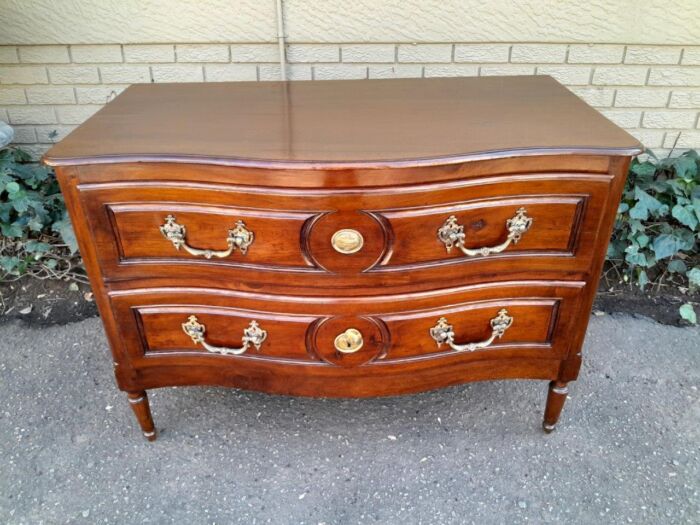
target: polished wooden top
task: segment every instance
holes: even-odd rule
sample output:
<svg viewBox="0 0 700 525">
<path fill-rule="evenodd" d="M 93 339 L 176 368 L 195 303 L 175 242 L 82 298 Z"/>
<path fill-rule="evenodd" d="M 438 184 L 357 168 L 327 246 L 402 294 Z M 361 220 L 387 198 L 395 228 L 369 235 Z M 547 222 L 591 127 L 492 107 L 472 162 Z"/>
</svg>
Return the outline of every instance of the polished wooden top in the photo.
<svg viewBox="0 0 700 525">
<path fill-rule="evenodd" d="M 375 80 L 153 84 L 134 84 L 45 154 L 45 161 L 52 166 L 108 162 L 161 161 L 207 163 L 241 166 L 295 168 L 402 167 L 451 163 L 526 154 L 580 154 L 629 155 L 640 153 L 641 143 L 594 110 L 549 76 L 541 76 Z"/>
</svg>

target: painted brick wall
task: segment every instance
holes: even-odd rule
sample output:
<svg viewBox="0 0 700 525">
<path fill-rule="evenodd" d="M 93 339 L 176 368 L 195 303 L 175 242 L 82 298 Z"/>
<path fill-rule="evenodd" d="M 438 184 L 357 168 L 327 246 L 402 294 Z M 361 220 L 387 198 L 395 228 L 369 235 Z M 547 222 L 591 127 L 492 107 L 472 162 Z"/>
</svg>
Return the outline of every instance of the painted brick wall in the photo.
<svg viewBox="0 0 700 525">
<path fill-rule="evenodd" d="M 288 75 L 291 80 L 320 80 L 415 77 L 544 74 L 551 75 L 659 154 L 666 154 L 672 149 L 700 148 L 700 46 L 682 46 L 557 43 L 337 43 L 294 43 L 287 46 Z M 91 115 L 131 83 L 160 82 L 263 81 L 280 79 L 276 45 L 269 43 L 184 44 L 12 45 L 0 46 L 0 118 L 12 124 L 16 131 L 15 141 L 38 156 Z"/>
</svg>

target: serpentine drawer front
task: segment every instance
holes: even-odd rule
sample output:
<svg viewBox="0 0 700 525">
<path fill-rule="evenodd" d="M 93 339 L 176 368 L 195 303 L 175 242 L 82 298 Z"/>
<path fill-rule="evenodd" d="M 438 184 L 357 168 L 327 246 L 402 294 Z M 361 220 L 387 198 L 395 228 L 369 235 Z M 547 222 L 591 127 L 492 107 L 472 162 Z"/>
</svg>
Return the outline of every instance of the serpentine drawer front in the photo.
<svg viewBox="0 0 700 525">
<path fill-rule="evenodd" d="M 376 188 L 359 201 L 354 194 L 338 188 L 321 193 L 305 190 L 269 191 L 262 200 L 258 191 L 222 184 L 211 190 L 167 180 L 142 185 L 129 183 L 114 189 L 115 183 L 90 184 L 81 189 L 80 198 L 86 211 L 104 276 L 111 280 L 150 276 L 167 278 L 176 274 L 183 284 L 194 278 L 208 286 L 247 285 L 252 289 L 262 284 L 288 285 L 292 273 L 296 285 L 305 289 L 349 287 L 367 294 L 409 282 L 412 289 L 444 285 L 450 277 L 456 283 L 481 281 L 483 274 L 497 267 L 501 277 L 540 270 L 552 278 L 589 271 L 594 259 L 592 251 L 613 179 L 609 174 L 562 173 L 534 173 L 476 177 L 450 184 L 410 185 L 398 189 L 394 186 Z M 163 177 L 154 166 L 140 167 L 149 180 Z"/>
<path fill-rule="evenodd" d="M 134 85 L 49 151 L 44 161 L 56 167 L 112 351 L 116 378 L 148 439 L 156 439 L 146 389 L 179 385 L 220 385 L 293 395 L 355 397 L 401 394 L 485 379 L 527 378 L 550 381 L 544 420 L 544 430 L 552 431 L 565 401 L 567 383 L 577 378 L 586 326 L 630 157 L 641 151 L 641 145 L 549 77 Z"/>
<path fill-rule="evenodd" d="M 511 282 L 494 285 L 480 285 L 433 294 L 420 293 L 398 297 L 392 295 L 356 299 L 348 303 L 336 299 L 275 296 L 263 301 L 248 294 L 207 289 L 127 290 L 112 293 L 112 302 L 120 325 L 134 327 L 126 332 L 125 345 L 129 367 L 139 371 L 157 366 L 182 366 L 181 358 L 190 358 L 183 373 L 195 374 L 197 367 L 216 367 L 235 376 L 251 364 L 284 377 L 290 370 L 304 368 L 305 383 L 282 381 L 270 387 L 284 393 L 336 396 L 344 394 L 334 382 L 320 382 L 311 389 L 310 383 L 317 370 L 325 378 L 336 373 L 345 378 L 349 368 L 378 368 L 392 374 L 404 364 L 414 364 L 418 369 L 441 367 L 457 358 L 462 361 L 492 361 L 495 368 L 509 359 L 558 361 L 567 356 L 569 343 L 567 335 L 584 283 L 574 281 L 546 282 Z M 251 370 L 250 381 L 264 378 Z M 384 382 L 377 380 L 374 390 L 385 387 Z"/>
</svg>

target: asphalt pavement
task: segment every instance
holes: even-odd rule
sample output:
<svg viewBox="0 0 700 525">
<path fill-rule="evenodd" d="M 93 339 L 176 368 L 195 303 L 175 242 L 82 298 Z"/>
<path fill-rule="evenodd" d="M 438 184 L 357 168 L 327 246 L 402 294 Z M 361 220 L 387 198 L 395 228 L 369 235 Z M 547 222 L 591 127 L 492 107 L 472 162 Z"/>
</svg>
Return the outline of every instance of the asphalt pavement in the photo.
<svg viewBox="0 0 700 525">
<path fill-rule="evenodd" d="M 297 524 L 410 524 L 620 523 L 651 524 L 700 523 L 700 328 L 676 328 L 629 316 L 592 317 L 580 379 L 573 384 L 557 431 L 547 436 L 540 428 L 546 393 L 545 381 L 507 381 L 475 383 L 416 395 L 365 400 L 328 400 L 284 397 L 219 388 L 172 388 L 150 391 L 151 405 L 160 438 L 151 444 L 142 438 L 124 395 L 114 385 L 106 342 L 98 319 L 39 329 L 16 323 L 0 325 L 0 523 L 5 524 Z"/>
</svg>

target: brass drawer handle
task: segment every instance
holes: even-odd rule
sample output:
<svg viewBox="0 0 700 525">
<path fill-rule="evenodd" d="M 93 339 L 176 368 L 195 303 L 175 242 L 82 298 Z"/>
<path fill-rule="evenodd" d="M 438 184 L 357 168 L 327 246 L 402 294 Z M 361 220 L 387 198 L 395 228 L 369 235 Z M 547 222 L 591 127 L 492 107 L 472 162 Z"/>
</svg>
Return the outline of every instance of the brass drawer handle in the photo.
<svg viewBox="0 0 700 525">
<path fill-rule="evenodd" d="M 168 215 L 165 220 L 164 224 L 160 226 L 160 230 L 164 237 L 171 242 L 178 251 L 182 246 L 189 253 L 196 256 L 202 256 L 207 259 L 211 259 L 212 257 L 223 258 L 229 256 L 237 247 L 242 254 L 246 254 L 248 247 L 254 242 L 254 233 L 245 228 L 245 224 L 242 220 L 237 221 L 235 228 L 229 230 L 226 241 L 229 248 L 224 250 L 197 249 L 188 245 L 186 239 L 186 227 L 177 223 L 176 218 L 172 215 Z"/>
<path fill-rule="evenodd" d="M 360 350 L 363 345 L 363 338 L 361 332 L 354 328 L 350 328 L 337 336 L 334 341 L 334 345 L 337 351 L 346 354 L 351 354 Z"/>
<path fill-rule="evenodd" d="M 502 243 L 496 246 L 473 249 L 466 248 L 463 244 L 465 239 L 464 226 L 460 225 L 454 215 L 450 216 L 438 230 L 438 239 L 444 243 L 449 254 L 454 245 L 461 250 L 464 254 L 471 257 L 476 256 L 486 256 L 495 253 L 503 252 L 511 243 L 517 244 L 524 233 L 528 231 L 531 226 L 533 219 L 527 216 L 525 208 L 521 207 L 512 218 L 506 220 L 506 227 L 508 232 L 506 240 Z"/>
<path fill-rule="evenodd" d="M 243 330 L 242 345 L 240 348 L 217 347 L 206 343 L 204 336 L 206 331 L 206 327 L 200 323 L 195 315 L 191 315 L 186 322 L 182 324 L 183 331 L 189 336 L 195 344 L 200 344 L 209 352 L 225 355 L 240 355 L 246 352 L 251 344 L 258 350 L 267 337 L 267 332 L 259 327 L 258 323 L 254 320 L 250 321 L 249 326 Z"/>
<path fill-rule="evenodd" d="M 501 309 L 496 317 L 492 318 L 490 322 L 492 333 L 490 337 L 483 341 L 461 345 L 454 343 L 455 336 L 452 325 L 448 324 L 446 318 L 441 317 L 435 326 L 430 329 L 430 335 L 436 342 L 439 349 L 444 342 L 454 350 L 459 352 L 466 351 L 470 352 L 487 347 L 493 343 L 497 338 L 500 339 L 513 322 L 513 318 L 509 316 L 506 309 Z"/>
</svg>

